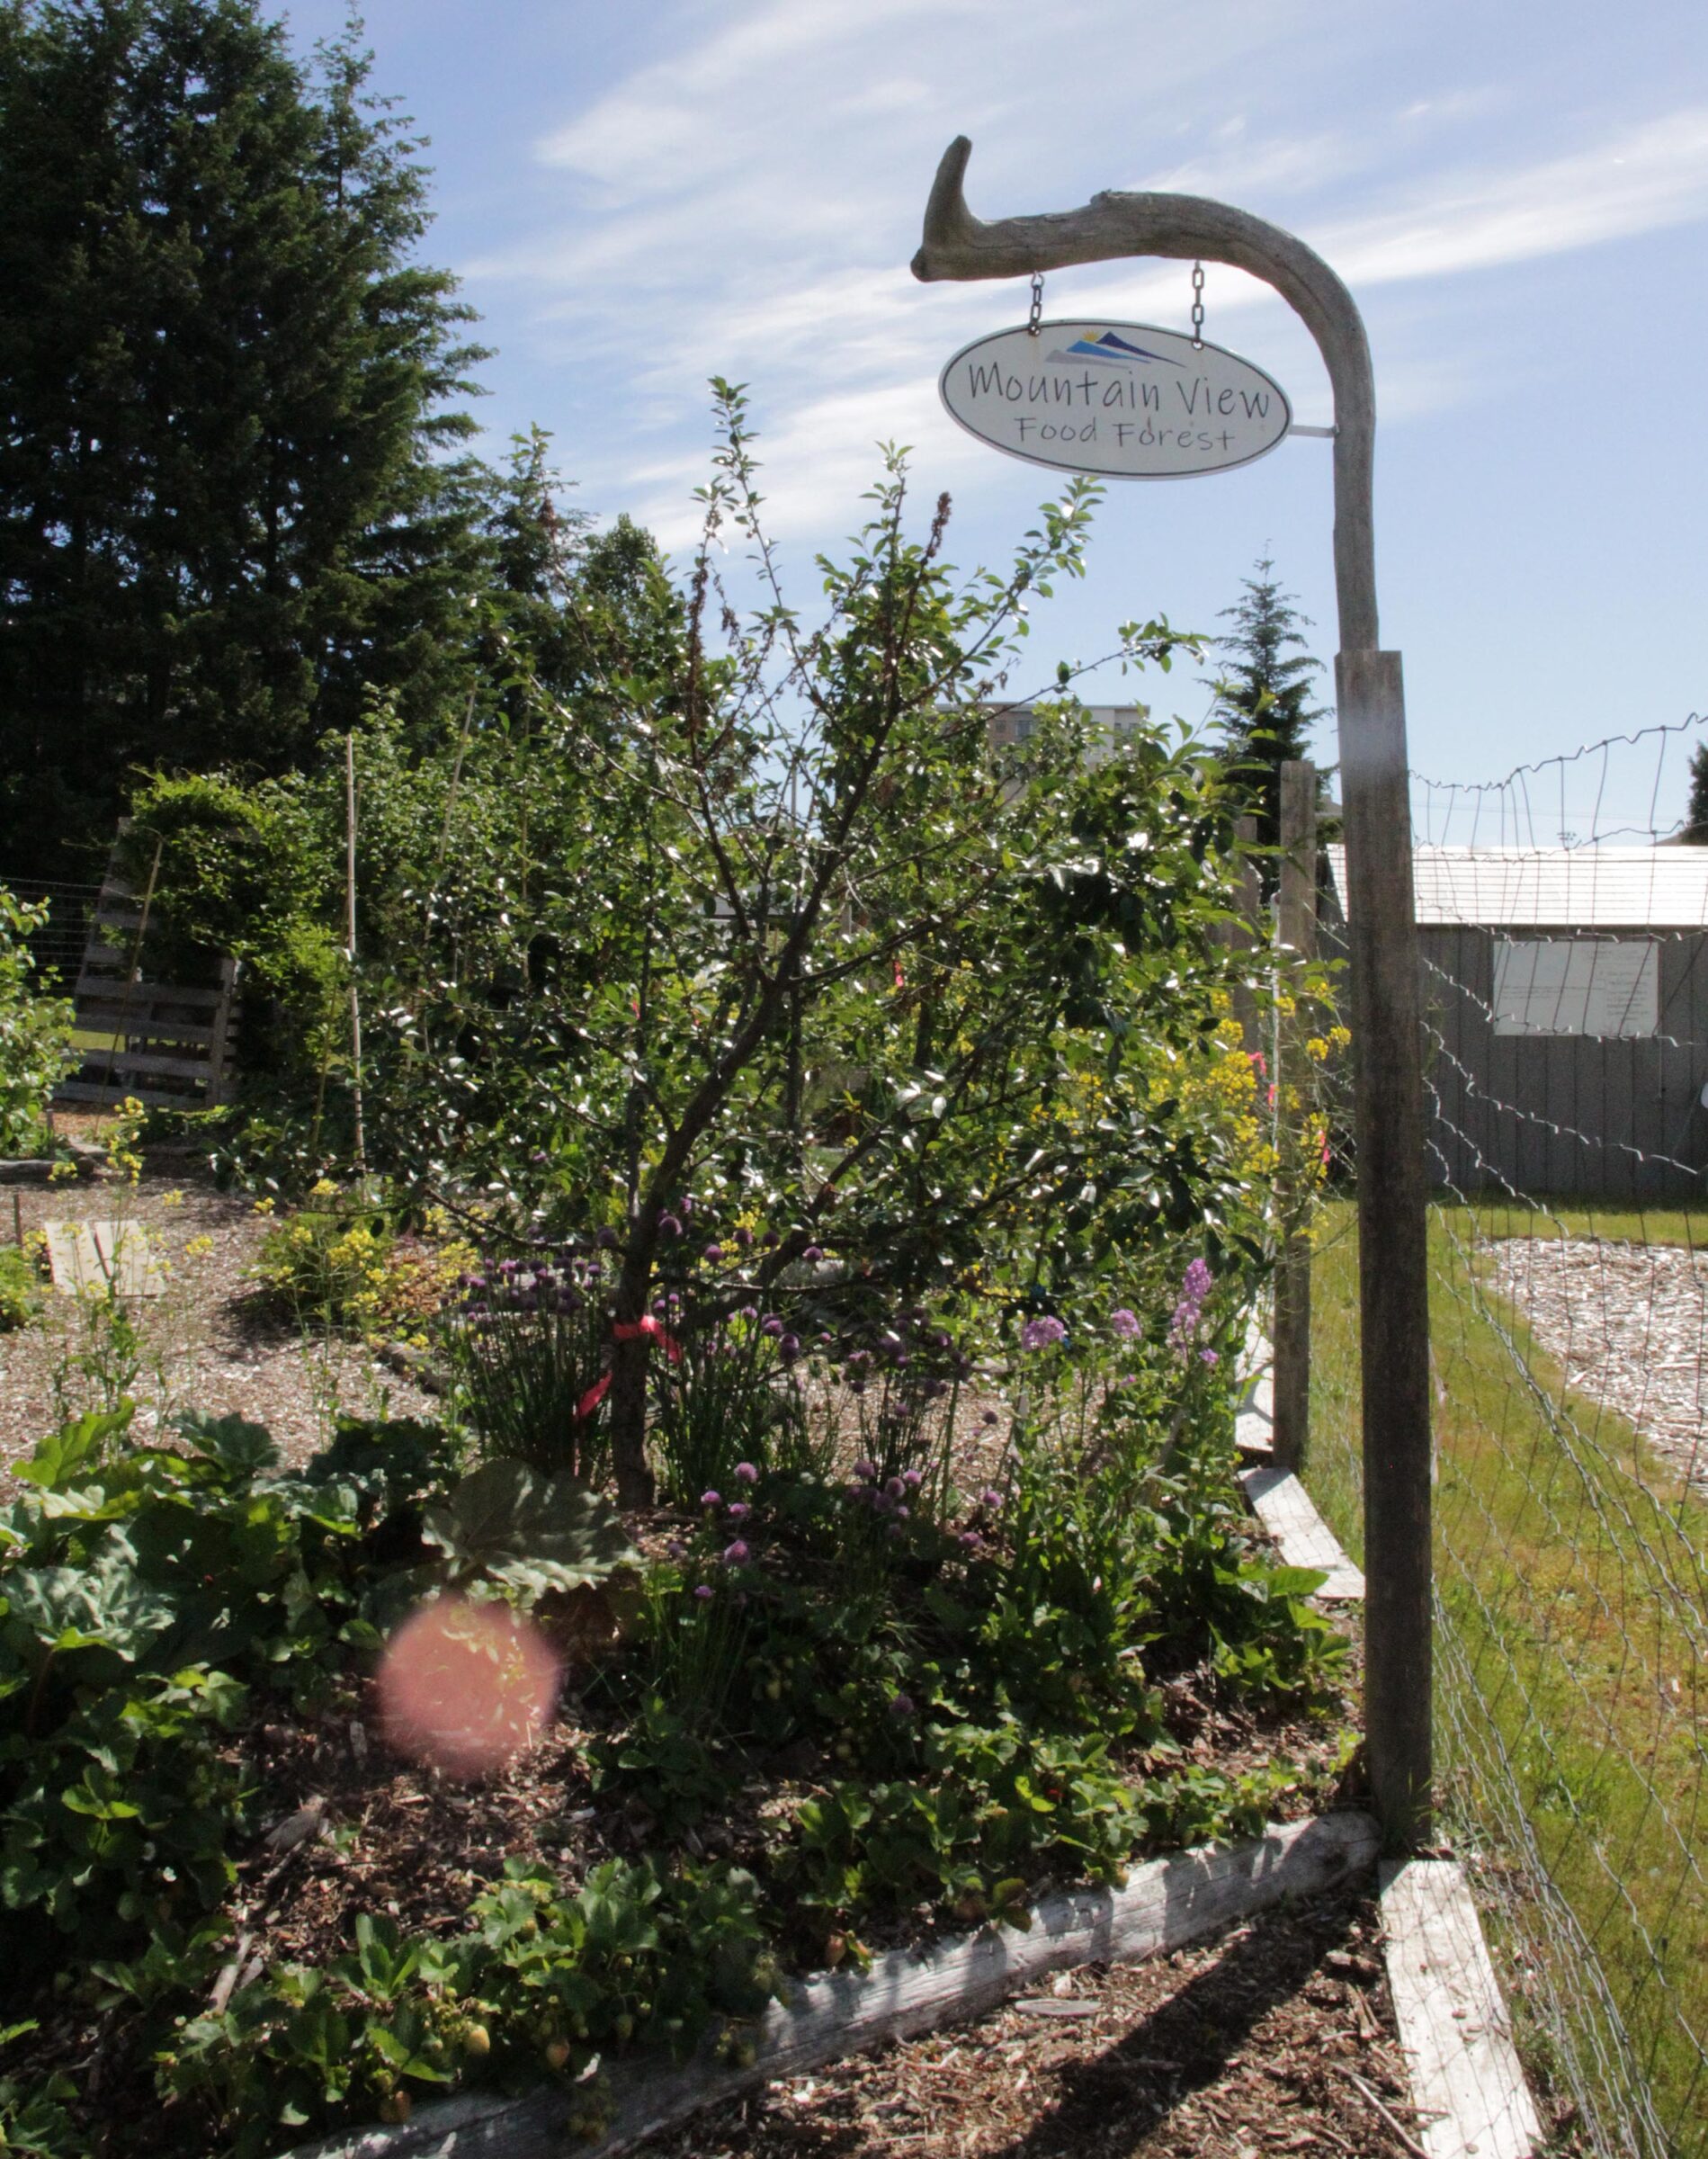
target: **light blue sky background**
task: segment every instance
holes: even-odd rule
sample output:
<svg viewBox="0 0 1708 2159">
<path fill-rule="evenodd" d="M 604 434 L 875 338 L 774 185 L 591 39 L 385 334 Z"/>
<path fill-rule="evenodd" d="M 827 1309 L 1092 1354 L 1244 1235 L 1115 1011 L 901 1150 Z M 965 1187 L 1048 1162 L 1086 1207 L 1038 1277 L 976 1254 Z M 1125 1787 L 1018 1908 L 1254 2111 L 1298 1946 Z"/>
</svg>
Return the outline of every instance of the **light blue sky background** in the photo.
<svg viewBox="0 0 1708 2159">
<path fill-rule="evenodd" d="M 811 556 L 851 530 L 881 436 L 913 443 L 921 510 L 944 487 L 955 498 L 951 559 L 997 560 L 1051 488 L 1050 474 L 979 447 L 939 410 L 936 372 L 957 345 L 1024 315 L 1024 285 L 918 286 L 907 270 L 937 157 L 956 131 L 974 139 L 968 200 L 981 217 L 1076 206 L 1100 188 L 1178 188 L 1227 199 L 1297 231 L 1341 270 L 1366 313 L 1379 382 L 1377 536 L 1384 641 L 1405 653 L 1413 765 L 1444 780 L 1480 780 L 1586 741 L 1708 709 L 1708 12 L 1695 0 L 368 0 L 378 78 L 432 138 L 438 219 L 429 253 L 459 272 L 496 347 L 479 416 L 496 440 L 537 418 L 585 506 L 606 517 L 626 508 L 674 547 L 688 542 L 708 442 L 706 378 L 715 372 L 749 382 L 774 519 L 799 606 L 816 597 Z M 1088 580 L 1042 614 L 1033 641 L 1040 685 L 1058 658 L 1090 658 L 1132 614 L 1209 630 L 1265 551 L 1333 653 L 1328 443 L 1295 438 L 1251 468 L 1189 482 L 1111 485 Z M 1330 417 L 1320 363 L 1288 309 L 1239 273 L 1210 268 L 1206 333 L 1276 374 L 1305 423 Z M 1050 279 L 1045 309 L 1185 326 L 1188 267 L 1151 264 L 1062 272 Z M 1653 752 L 1619 768 L 1599 828 L 1648 805 Z M 1137 693 L 1195 721 L 1205 694 L 1180 671 Z M 297 0 L 290 18 L 302 43 L 336 28 L 335 0 Z M 1567 789 L 1567 821 L 1589 831 L 1600 767 Z M 1683 755 L 1663 778 L 1662 824 L 1683 805 Z"/>
</svg>

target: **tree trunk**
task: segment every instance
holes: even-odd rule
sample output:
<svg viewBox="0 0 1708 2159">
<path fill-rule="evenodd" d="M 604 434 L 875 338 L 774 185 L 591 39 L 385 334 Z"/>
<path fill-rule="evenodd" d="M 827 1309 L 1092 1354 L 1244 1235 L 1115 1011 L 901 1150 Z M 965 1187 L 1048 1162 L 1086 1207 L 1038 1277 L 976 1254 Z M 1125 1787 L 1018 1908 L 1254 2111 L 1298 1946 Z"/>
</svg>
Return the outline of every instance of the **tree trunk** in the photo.
<svg viewBox="0 0 1708 2159">
<path fill-rule="evenodd" d="M 613 1340 L 608 1411 L 613 1469 L 620 1503 L 626 1508 L 648 1507 L 655 1498 L 655 1483 L 647 1461 L 645 1445 L 648 1357 L 653 1345 L 645 1335 Z M 632 1325 L 646 1314 L 658 1211 L 656 1202 L 631 1224 L 631 1243 L 624 1255 L 613 1318 L 617 1325 Z"/>
</svg>

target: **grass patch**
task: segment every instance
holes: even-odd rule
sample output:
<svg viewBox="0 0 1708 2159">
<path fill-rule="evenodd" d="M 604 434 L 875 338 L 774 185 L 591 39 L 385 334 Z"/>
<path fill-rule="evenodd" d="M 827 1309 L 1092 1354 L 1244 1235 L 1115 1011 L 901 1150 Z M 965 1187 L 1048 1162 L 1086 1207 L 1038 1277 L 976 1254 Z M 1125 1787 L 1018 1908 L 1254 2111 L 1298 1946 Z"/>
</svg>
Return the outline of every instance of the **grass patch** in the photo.
<svg viewBox="0 0 1708 2159">
<path fill-rule="evenodd" d="M 1686 1214 L 1460 1206 L 1432 1209 L 1429 1240 L 1436 1446 L 1437 1755 L 1441 1789 L 1462 1848 L 1473 1853 L 1506 1952 L 1507 1984 L 1534 2047 L 1553 2053 L 1555 2078 L 1593 2106 L 1611 2150 L 1708 2154 L 1708 1888 L 1703 1865 L 1708 1819 L 1708 1509 L 1686 1493 L 1627 1422 L 1571 1390 L 1516 1313 L 1492 1295 L 1479 1245 L 1498 1235 L 1630 1236 L 1647 1242 L 1696 1242 Z M 1344 1545 L 1362 1558 L 1362 1485 L 1358 1457 L 1357 1237 L 1350 1205 L 1328 1209 L 1314 1268 L 1311 1492 Z"/>
</svg>

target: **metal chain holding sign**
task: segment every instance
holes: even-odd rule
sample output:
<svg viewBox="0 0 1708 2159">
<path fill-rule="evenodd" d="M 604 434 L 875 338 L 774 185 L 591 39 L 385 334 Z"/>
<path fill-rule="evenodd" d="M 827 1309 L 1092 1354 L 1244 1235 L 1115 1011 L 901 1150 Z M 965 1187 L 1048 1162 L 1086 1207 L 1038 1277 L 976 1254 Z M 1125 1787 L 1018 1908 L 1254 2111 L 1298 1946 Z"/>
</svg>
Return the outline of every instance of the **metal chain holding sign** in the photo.
<svg viewBox="0 0 1708 2159">
<path fill-rule="evenodd" d="M 1204 343 L 1203 333 L 1205 313 L 1203 298 L 1205 279 L 1203 262 L 1194 262 L 1192 276 L 1193 300 L 1190 316 L 1192 329 L 1192 345 L 1194 351 L 1202 350 Z"/>
<path fill-rule="evenodd" d="M 1044 280 L 1042 273 L 1034 273 L 1032 278 L 1030 309 L 1027 327 L 1027 335 L 1034 338 L 1040 335 Z"/>
</svg>

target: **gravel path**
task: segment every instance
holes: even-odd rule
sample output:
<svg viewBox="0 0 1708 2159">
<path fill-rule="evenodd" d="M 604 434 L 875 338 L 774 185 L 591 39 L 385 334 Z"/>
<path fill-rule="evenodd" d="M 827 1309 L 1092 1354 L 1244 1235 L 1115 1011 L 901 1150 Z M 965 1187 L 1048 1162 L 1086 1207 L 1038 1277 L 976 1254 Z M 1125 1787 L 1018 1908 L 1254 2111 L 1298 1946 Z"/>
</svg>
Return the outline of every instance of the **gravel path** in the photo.
<svg viewBox="0 0 1708 2159">
<path fill-rule="evenodd" d="M 1562 1366 L 1566 1386 L 1631 1423 L 1661 1460 L 1695 1491 L 1708 1492 L 1708 1252 L 1608 1241 L 1532 1238 L 1502 1241 L 1490 1247 L 1492 1285 L 1515 1304 L 1542 1348 Z"/>
<path fill-rule="evenodd" d="M 24 1235 L 50 1220 L 118 1220 L 142 1223 L 170 1269 L 165 1295 L 131 1303 L 140 1332 L 139 1367 L 129 1390 L 139 1404 L 137 1430 L 151 1436 L 176 1411 L 192 1408 L 218 1415 L 236 1412 L 269 1427 L 287 1460 L 300 1463 L 326 1441 L 335 1413 L 434 1415 L 429 1398 L 380 1362 L 362 1344 L 303 1333 L 260 1310 L 253 1295 L 253 1267 L 268 1223 L 247 1198 L 215 1190 L 196 1156 L 155 1149 L 135 1187 L 117 1181 L 12 1188 L 0 1196 L 0 1236 L 13 1234 L 13 1196 Z M 63 1413 L 100 1405 L 101 1381 L 78 1363 L 98 1355 L 103 1329 L 80 1303 L 44 1285 L 44 1312 L 37 1324 L 0 1335 L 0 1464 L 25 1456 Z"/>
</svg>

